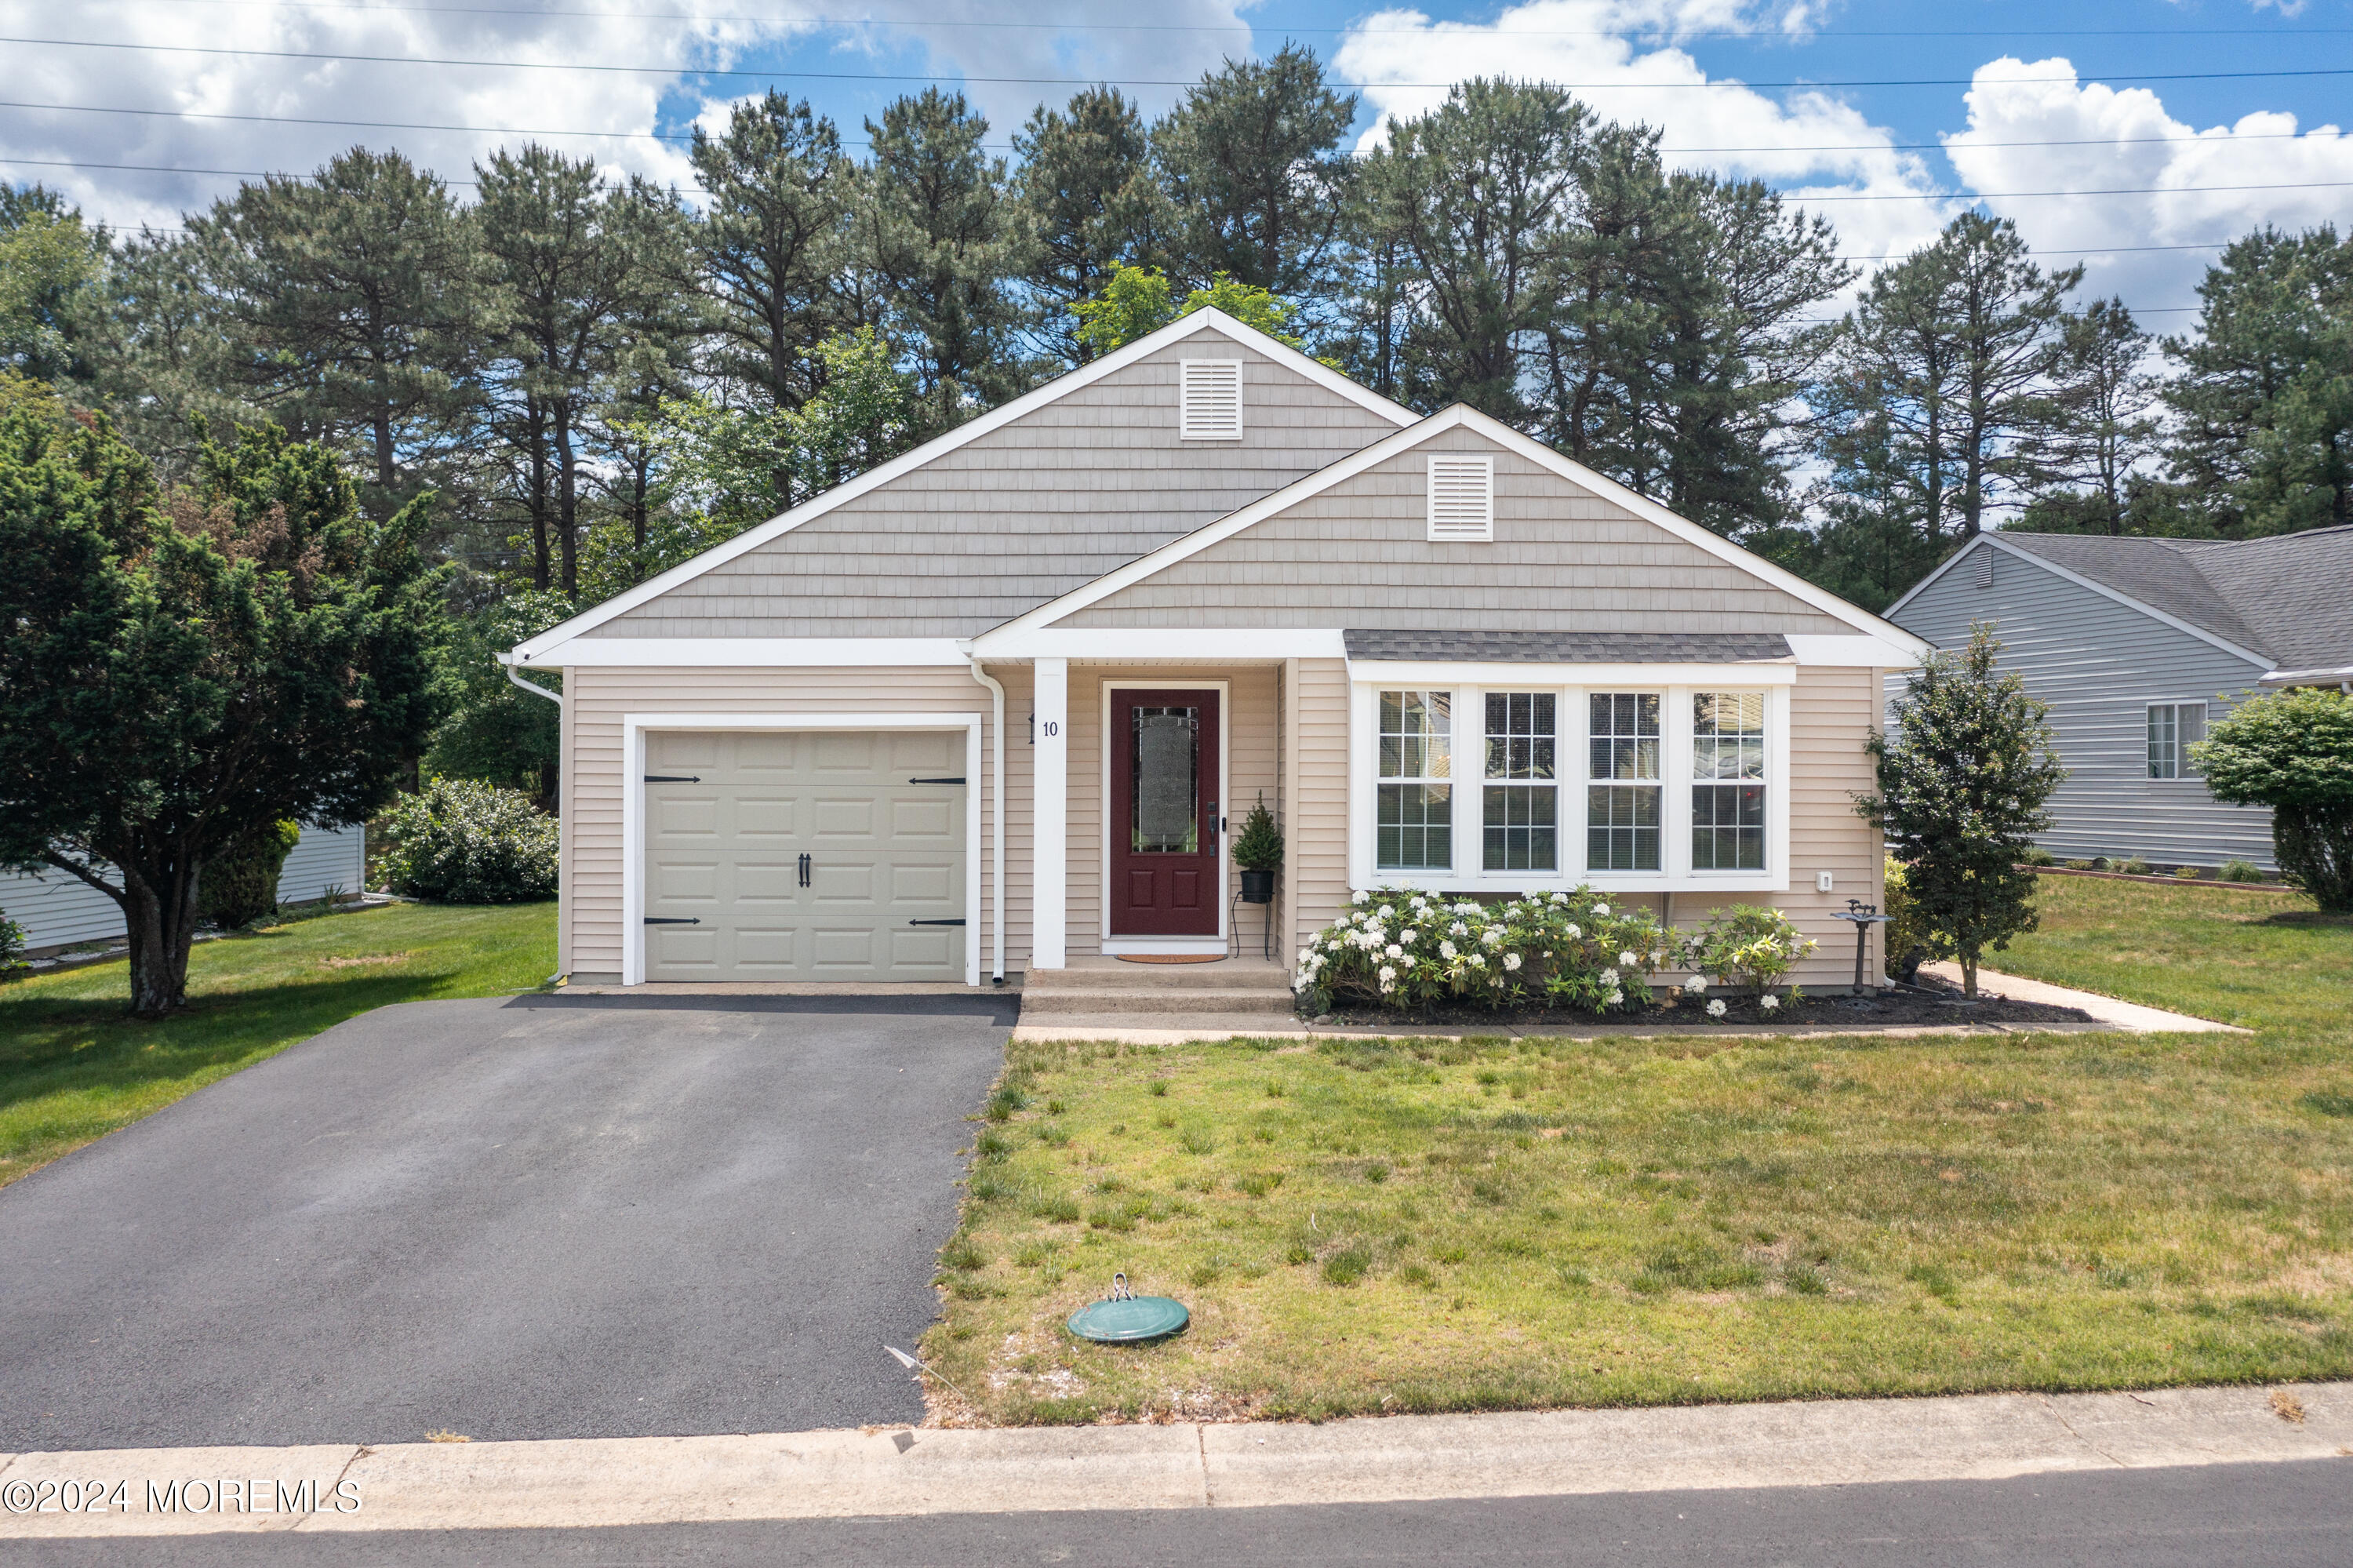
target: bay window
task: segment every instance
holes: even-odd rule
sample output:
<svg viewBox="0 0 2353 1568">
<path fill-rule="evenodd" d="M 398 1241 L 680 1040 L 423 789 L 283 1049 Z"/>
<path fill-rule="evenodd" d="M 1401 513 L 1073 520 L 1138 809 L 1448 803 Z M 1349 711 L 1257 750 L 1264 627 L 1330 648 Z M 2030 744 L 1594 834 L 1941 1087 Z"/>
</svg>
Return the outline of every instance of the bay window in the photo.
<svg viewBox="0 0 2353 1568">
<path fill-rule="evenodd" d="M 1763 870 L 1766 864 L 1765 701 L 1762 693 L 1698 693 L 1693 698 L 1692 868 L 1695 871 Z"/>
<path fill-rule="evenodd" d="M 1382 870 L 1447 871 L 1452 867 L 1451 693 L 1441 691 L 1384 691 L 1379 695 L 1379 763 L 1377 818 L 1377 864 Z"/>
</svg>

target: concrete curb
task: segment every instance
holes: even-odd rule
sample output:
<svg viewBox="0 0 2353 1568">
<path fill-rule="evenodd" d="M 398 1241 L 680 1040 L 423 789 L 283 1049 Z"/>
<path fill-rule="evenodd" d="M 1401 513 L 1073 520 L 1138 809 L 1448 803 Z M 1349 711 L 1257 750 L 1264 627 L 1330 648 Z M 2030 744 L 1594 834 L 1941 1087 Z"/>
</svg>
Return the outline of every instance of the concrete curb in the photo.
<svg viewBox="0 0 2353 1568">
<path fill-rule="evenodd" d="M 2086 1394 L 2003 1394 L 1890 1400 L 1359 1419 L 1322 1424 L 1240 1424 L 979 1430 L 881 1429 L 688 1437 L 346 1446 L 121 1450 L 0 1456 L 0 1539 L 278 1531 L 509 1529 L 928 1514 L 1252 1507 L 1992 1478 L 2048 1472 L 2306 1460 L 2353 1456 L 2353 1383 Z M 18 1502 L 47 1483 L 127 1482 L 125 1509 L 110 1512 L 25 1511 Z M 206 1482 L 211 1501 L 204 1510 L 150 1511 L 147 1486 Z M 278 1482 L 316 1482 L 316 1510 L 275 1510 Z M 269 1511 L 222 1507 L 217 1478 L 273 1504 Z"/>
</svg>

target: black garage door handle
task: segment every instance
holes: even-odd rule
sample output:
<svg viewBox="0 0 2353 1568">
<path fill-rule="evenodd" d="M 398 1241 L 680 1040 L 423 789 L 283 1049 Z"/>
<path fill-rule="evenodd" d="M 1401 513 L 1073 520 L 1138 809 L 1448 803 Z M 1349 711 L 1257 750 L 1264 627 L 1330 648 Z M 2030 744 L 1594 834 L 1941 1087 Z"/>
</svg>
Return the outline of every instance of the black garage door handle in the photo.
<svg viewBox="0 0 2353 1568">
<path fill-rule="evenodd" d="M 907 781 L 912 785 L 938 784 L 944 785 L 964 785 L 967 780 L 962 777 L 938 777 L 936 778 L 912 778 Z"/>
<path fill-rule="evenodd" d="M 649 916 L 644 918 L 643 924 L 649 926 L 681 924 L 699 924 L 699 917 L 665 917 Z"/>
<path fill-rule="evenodd" d="M 934 926 L 963 927 L 967 923 L 963 917 L 954 919 L 914 919 L 908 922 L 912 926 Z"/>
<path fill-rule="evenodd" d="M 647 782 L 701 782 L 699 776 L 677 776 L 646 775 L 643 780 Z"/>
</svg>

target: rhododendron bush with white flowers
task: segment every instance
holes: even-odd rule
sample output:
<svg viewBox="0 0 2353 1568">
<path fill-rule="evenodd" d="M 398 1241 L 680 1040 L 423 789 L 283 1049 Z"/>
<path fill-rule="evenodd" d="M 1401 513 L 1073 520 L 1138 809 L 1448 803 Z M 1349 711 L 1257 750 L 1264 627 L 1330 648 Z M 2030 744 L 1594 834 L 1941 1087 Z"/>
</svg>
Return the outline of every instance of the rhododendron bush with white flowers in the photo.
<svg viewBox="0 0 2353 1568">
<path fill-rule="evenodd" d="M 1493 905 L 1402 887 L 1356 893 L 1351 909 L 1309 942 L 1293 980 L 1300 995 L 1315 1002 L 1368 1001 L 1396 1009 L 1437 1002 L 1500 1009 L 1535 1004 L 1594 1012 L 1638 1009 L 1651 1002 L 1651 974 L 1679 960 L 1678 939 L 1646 911 L 1621 910 L 1590 888 L 1529 895 Z"/>
</svg>

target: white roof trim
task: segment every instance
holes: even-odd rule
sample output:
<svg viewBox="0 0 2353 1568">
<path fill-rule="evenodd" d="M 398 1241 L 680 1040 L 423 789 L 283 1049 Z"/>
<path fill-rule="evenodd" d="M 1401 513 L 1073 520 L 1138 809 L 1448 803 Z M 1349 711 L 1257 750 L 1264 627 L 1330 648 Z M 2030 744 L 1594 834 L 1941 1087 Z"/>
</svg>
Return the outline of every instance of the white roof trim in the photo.
<svg viewBox="0 0 2353 1568">
<path fill-rule="evenodd" d="M 998 635 L 1034 630 L 1089 607 L 1206 548 L 1447 431 L 1467 428 L 1699 548 L 1874 638 L 1923 656 L 1932 646 L 1891 622 L 1871 614 L 1536 442 L 1488 416 L 1458 403 L 1029 612 L 975 640 L 979 647 Z"/>
<path fill-rule="evenodd" d="M 2267 670 L 2273 662 L 2267 655 L 2248 649 L 2110 586 L 2095 580 L 2000 538 L 1997 533 L 1980 533 L 1978 541 L 2093 592 L 2140 612 L 2158 621 Z M 1892 606 L 1888 612 L 1891 616 L 1975 551 L 1964 548 L 1954 553 Z"/>
<path fill-rule="evenodd" d="M 1416 420 L 1413 412 L 1364 387 L 1309 356 L 1216 309 L 1203 308 L 971 420 L 901 456 L 737 535 L 518 645 L 514 651 L 526 663 L 549 664 L 544 655 L 561 644 L 771 540 L 902 476 L 969 442 L 1208 329 L 1225 333 L 1270 359 L 1401 427 Z"/>
</svg>

